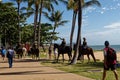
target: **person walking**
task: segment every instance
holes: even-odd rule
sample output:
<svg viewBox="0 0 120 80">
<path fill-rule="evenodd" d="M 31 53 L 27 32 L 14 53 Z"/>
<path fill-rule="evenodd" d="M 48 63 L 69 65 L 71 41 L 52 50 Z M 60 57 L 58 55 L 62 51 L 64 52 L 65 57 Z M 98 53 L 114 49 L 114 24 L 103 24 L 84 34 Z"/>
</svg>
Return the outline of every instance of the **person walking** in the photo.
<svg viewBox="0 0 120 80">
<path fill-rule="evenodd" d="M 9 68 L 12 68 L 13 61 L 14 55 L 14 51 L 12 47 L 9 47 L 7 52 L 7 56 L 9 65 Z"/>
<path fill-rule="evenodd" d="M 105 80 L 106 78 L 106 72 L 110 69 L 113 71 L 115 76 L 116 80 L 118 80 L 118 74 L 116 70 L 116 64 L 117 60 L 116 51 L 112 48 L 109 46 L 109 41 L 105 41 L 104 46 L 105 44 L 104 53 L 104 65 L 103 76 L 102 80 Z"/>
</svg>

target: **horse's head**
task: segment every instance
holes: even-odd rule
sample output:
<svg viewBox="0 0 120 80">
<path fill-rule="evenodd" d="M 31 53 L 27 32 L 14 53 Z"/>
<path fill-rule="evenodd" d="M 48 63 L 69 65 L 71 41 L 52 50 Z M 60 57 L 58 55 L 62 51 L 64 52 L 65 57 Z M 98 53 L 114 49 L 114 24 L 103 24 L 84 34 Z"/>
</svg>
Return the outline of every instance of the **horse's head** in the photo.
<svg viewBox="0 0 120 80">
<path fill-rule="evenodd" d="M 54 45 L 54 49 L 59 48 L 59 44 L 55 43 Z"/>
</svg>

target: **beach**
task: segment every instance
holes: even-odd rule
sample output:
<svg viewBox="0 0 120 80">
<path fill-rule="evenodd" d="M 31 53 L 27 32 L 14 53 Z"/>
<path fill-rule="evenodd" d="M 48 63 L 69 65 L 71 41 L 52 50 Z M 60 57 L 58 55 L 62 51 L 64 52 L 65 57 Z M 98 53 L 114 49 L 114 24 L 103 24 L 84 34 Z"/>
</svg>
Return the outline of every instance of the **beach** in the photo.
<svg viewBox="0 0 120 80">
<path fill-rule="evenodd" d="M 103 61 L 104 57 L 103 56 L 103 51 L 94 51 L 95 58 L 100 61 Z M 117 52 L 117 61 L 120 61 L 120 52 Z M 87 56 L 85 56 L 85 59 L 87 59 Z M 91 59 L 92 59 L 91 55 L 90 58 Z"/>
</svg>

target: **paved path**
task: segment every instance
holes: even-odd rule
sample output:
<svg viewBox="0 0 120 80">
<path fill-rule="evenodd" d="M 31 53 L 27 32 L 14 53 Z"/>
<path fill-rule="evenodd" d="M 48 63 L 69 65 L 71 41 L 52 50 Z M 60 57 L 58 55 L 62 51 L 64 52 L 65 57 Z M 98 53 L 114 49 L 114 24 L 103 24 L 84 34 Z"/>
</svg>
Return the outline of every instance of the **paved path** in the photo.
<svg viewBox="0 0 120 80">
<path fill-rule="evenodd" d="M 0 80 L 94 80 L 92 79 L 91 79 L 74 74 L 70 73 L 69 73 L 62 71 L 49 67 L 42 65 L 41 65 L 39 61 L 27 60 L 23 61 L 25 60 L 20 61 L 22 60 L 18 61 L 16 60 L 13 65 L 13 68 L 8 68 L 8 63 L 6 62 L 3 63 L 3 61 L 2 63 L 0 59 Z"/>
</svg>

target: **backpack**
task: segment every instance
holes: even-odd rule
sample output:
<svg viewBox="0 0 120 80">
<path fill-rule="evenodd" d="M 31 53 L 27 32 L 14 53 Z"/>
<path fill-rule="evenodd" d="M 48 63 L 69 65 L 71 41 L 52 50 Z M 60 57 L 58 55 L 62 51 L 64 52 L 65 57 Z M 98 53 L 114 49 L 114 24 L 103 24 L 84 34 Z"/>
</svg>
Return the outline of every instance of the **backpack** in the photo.
<svg viewBox="0 0 120 80">
<path fill-rule="evenodd" d="M 10 56 L 10 54 L 8 50 L 6 57 L 7 56 L 8 59 Z"/>
<path fill-rule="evenodd" d="M 12 58 L 12 56 L 8 50 L 7 54 L 7 58 Z"/>
<path fill-rule="evenodd" d="M 116 53 L 116 51 L 114 49 L 110 48 L 108 48 L 107 53 L 107 60 L 110 64 L 114 64 L 114 61 L 117 60 Z"/>
</svg>

